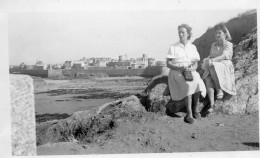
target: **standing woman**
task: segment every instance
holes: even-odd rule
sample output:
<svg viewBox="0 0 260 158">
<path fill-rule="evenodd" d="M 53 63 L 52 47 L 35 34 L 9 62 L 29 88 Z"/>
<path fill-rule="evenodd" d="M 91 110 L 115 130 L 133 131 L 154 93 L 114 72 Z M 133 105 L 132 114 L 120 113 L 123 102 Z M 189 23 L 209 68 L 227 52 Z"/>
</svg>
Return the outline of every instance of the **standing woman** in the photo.
<svg viewBox="0 0 260 158">
<path fill-rule="evenodd" d="M 232 59 L 233 51 L 233 44 L 228 41 L 232 39 L 229 32 L 225 25 L 222 22 L 214 27 L 215 35 L 216 42 L 212 44 L 209 56 L 203 60 L 203 64 L 202 69 L 204 69 L 204 72 L 202 76 L 206 85 L 208 97 L 210 102 L 209 107 L 207 111 L 207 115 L 213 112 L 214 102 L 214 95 L 215 89 L 217 93 L 216 98 L 218 99 L 222 99 L 224 94 L 223 91 L 230 95 L 236 95 L 235 78 L 234 71 L 234 67 L 231 60 Z"/>
<path fill-rule="evenodd" d="M 168 82 L 172 101 L 178 101 L 185 100 L 185 105 L 187 110 L 187 114 L 183 121 L 191 124 L 195 121 L 193 118 L 200 119 L 200 112 L 198 108 L 200 93 L 204 97 L 206 93 L 206 89 L 202 79 L 201 79 L 199 74 L 196 71 L 197 67 L 197 63 L 200 59 L 200 57 L 195 46 L 189 42 L 191 36 L 191 32 L 192 28 L 187 24 L 183 24 L 178 26 L 178 32 L 180 41 L 170 46 L 167 56 L 167 66 L 170 70 L 168 78 Z M 191 76 L 192 74 L 193 80 L 192 81 L 186 80 L 183 73 L 185 71 L 191 71 Z M 193 106 L 191 105 L 193 101 Z"/>
</svg>

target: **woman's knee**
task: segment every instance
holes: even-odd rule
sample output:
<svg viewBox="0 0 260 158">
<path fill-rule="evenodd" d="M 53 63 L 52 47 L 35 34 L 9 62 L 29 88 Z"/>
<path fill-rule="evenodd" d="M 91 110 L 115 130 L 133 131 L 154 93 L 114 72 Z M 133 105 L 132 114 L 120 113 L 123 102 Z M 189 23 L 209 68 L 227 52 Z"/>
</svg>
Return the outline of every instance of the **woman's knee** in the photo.
<svg viewBox="0 0 260 158">
<path fill-rule="evenodd" d="M 211 76 L 209 75 L 204 79 L 205 83 L 205 85 L 208 89 L 208 87 L 212 88 L 214 86 L 214 82 Z"/>
<path fill-rule="evenodd" d="M 215 72 L 215 67 L 216 66 L 212 65 L 208 67 L 208 70 L 211 72 L 209 73 Z"/>
<path fill-rule="evenodd" d="M 186 96 L 184 99 L 184 102 L 187 103 L 188 103 L 192 101 L 192 95 L 188 95 L 190 96 Z"/>
</svg>

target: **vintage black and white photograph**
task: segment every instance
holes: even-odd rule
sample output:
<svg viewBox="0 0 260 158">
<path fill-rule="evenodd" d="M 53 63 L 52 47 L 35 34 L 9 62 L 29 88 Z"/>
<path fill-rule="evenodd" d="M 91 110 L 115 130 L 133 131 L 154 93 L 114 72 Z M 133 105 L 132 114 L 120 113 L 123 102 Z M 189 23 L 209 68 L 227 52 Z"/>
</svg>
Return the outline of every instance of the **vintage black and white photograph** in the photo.
<svg viewBox="0 0 260 158">
<path fill-rule="evenodd" d="M 259 151 L 259 112 L 258 89 L 258 60 L 257 17 L 258 11 L 256 1 L 250 1 L 250 7 L 243 6 L 247 1 L 241 0 L 241 7 L 227 8 L 223 1 L 213 0 L 206 2 L 218 7 L 202 7 L 195 9 L 196 2 L 181 0 L 171 1 L 128 1 L 124 0 L 72 1 L 59 0 L 49 1 L 23 1 L 26 3 L 13 4 L 7 15 L 8 39 L 8 55 L 11 114 L 11 151 L 13 156 L 45 155 L 78 155 L 167 153 L 220 152 L 234 152 L 241 151 L 254 152 Z M 183 7 L 184 3 L 195 7 L 187 8 Z"/>
</svg>

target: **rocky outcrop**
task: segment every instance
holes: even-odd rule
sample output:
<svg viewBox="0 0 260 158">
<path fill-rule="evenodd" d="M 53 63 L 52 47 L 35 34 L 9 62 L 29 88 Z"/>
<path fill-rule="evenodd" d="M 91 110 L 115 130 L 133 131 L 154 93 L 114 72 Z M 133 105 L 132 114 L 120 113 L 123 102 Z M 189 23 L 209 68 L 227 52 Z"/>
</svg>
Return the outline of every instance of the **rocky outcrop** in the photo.
<svg viewBox="0 0 260 158">
<path fill-rule="evenodd" d="M 164 75 L 159 75 L 161 76 L 157 76 L 152 79 L 145 90 L 140 94 L 137 96 L 140 98 L 141 102 L 145 107 L 147 111 L 154 112 L 158 113 L 171 115 L 180 111 L 181 110 L 185 108 L 184 100 L 178 101 L 172 101 L 170 97 L 170 93 L 168 85 L 168 76 Z"/>
<path fill-rule="evenodd" d="M 55 120 L 42 123 L 38 124 L 36 127 L 37 141 L 37 145 L 42 145 L 42 144 L 59 142 L 68 141 L 80 141 L 91 142 L 94 137 L 99 134 L 103 133 L 108 130 L 112 129 L 120 124 L 124 120 L 128 120 L 135 119 L 142 116 L 146 111 L 136 96 L 131 96 L 126 98 L 102 105 L 99 109 L 95 110 L 85 111 L 81 111 L 74 113 L 71 117 L 61 120 Z"/>
<path fill-rule="evenodd" d="M 237 95 L 230 99 L 223 102 L 216 102 L 216 108 L 226 113 L 232 114 L 243 113 L 251 114 L 252 113 L 258 112 L 258 66 L 257 43 L 257 29 L 256 27 L 252 29 L 234 49 L 233 60 L 232 59 L 235 69 L 236 83 Z"/>
<path fill-rule="evenodd" d="M 256 10 L 251 10 L 235 18 L 233 18 L 227 22 L 225 24 L 228 29 L 229 29 L 232 39 L 231 41 L 234 45 L 235 46 L 239 44 L 243 39 L 251 30 L 257 26 L 257 15 Z M 213 28 L 211 28 L 209 27 L 207 31 L 200 37 L 194 40 L 193 44 L 196 46 L 201 58 L 202 59 L 203 59 L 209 55 L 209 53 L 211 46 L 212 43 L 215 42 L 214 32 Z M 198 70 L 200 70 L 200 66 L 201 64 L 199 62 L 199 66 Z"/>
</svg>

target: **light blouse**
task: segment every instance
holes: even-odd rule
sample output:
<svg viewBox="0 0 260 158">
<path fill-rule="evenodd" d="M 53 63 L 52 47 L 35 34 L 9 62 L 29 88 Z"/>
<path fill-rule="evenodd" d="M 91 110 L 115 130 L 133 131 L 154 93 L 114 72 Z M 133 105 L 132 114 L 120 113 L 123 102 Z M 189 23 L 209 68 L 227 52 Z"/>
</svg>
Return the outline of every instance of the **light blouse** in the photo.
<svg viewBox="0 0 260 158">
<path fill-rule="evenodd" d="M 233 44 L 231 42 L 227 41 L 226 41 L 223 46 L 218 46 L 216 42 L 213 43 L 211 47 L 209 58 L 214 58 L 223 54 L 225 54 L 225 59 L 228 60 L 232 59 L 233 51 Z"/>
<path fill-rule="evenodd" d="M 188 42 L 185 46 L 179 42 L 175 43 L 176 44 L 171 45 L 169 49 L 166 57 L 167 59 L 171 59 L 172 63 L 173 64 L 177 66 L 188 66 L 192 64 L 192 62 L 201 60 L 198 52 L 196 46 Z"/>
</svg>

